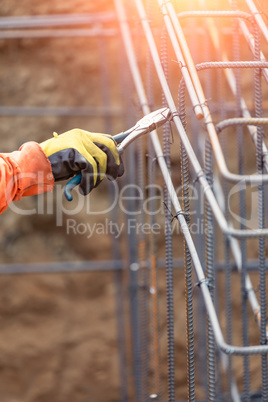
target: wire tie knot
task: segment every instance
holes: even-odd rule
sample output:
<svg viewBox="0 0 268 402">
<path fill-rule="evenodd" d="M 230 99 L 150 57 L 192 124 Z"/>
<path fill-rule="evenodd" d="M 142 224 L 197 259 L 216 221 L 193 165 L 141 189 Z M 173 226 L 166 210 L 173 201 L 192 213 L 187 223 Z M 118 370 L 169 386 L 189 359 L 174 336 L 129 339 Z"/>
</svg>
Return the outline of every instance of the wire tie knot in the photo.
<svg viewBox="0 0 268 402">
<path fill-rule="evenodd" d="M 206 278 L 204 278 L 202 279 L 196 283 L 194 284 L 194 288 L 199 287 L 200 289 L 200 287 L 204 282 L 208 287 L 212 286 L 208 283 L 211 282 Z"/>
<path fill-rule="evenodd" d="M 214 182 L 214 176 L 212 171 L 209 172 L 208 171 L 205 175 L 205 179 L 206 178 L 210 186 L 212 186 Z"/>
<path fill-rule="evenodd" d="M 193 106 L 193 110 L 195 113 L 195 108 L 199 106 L 202 108 L 205 106 L 206 107 L 208 107 L 208 101 L 212 99 L 210 97 L 209 99 L 205 99 L 204 101 L 205 102 L 199 103 Z"/>
<path fill-rule="evenodd" d="M 199 181 L 200 178 L 204 176 L 204 174 L 203 170 L 200 170 L 197 174 L 195 179 L 193 180 L 193 184 L 194 184 Z"/>
<path fill-rule="evenodd" d="M 167 204 L 165 203 L 167 202 L 163 202 L 164 205 L 168 211 L 170 213 L 171 217 L 172 218 L 170 224 L 171 222 L 171 225 L 175 218 L 176 219 L 178 220 L 178 217 L 181 215 L 183 215 L 185 219 L 185 220 L 188 224 L 190 221 L 190 216 L 188 212 L 186 213 L 182 210 L 180 210 L 174 214 L 171 212 Z"/>
<path fill-rule="evenodd" d="M 172 117 L 170 120 L 173 120 L 174 117 L 180 117 L 179 111 L 177 110 L 171 113 Z"/>
<path fill-rule="evenodd" d="M 183 67 L 187 68 L 187 65 L 183 63 L 181 62 L 183 61 L 171 60 L 173 62 L 179 65 L 179 68 L 182 69 Z"/>
</svg>

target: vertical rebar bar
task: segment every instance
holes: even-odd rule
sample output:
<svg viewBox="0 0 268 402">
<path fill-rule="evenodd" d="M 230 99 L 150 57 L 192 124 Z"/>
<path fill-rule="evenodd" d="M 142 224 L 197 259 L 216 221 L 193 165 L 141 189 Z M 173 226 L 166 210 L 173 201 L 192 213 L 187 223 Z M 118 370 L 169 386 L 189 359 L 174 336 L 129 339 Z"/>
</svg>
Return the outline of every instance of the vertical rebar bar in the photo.
<svg viewBox="0 0 268 402">
<path fill-rule="evenodd" d="M 211 209 L 206 200 L 205 205 L 205 244 L 206 266 L 206 274 L 209 288 L 212 300 L 214 301 L 214 260 L 213 239 L 214 235 L 213 224 L 213 218 Z M 208 400 L 212 402 L 212 401 L 216 401 L 216 386 L 215 353 L 215 343 L 214 336 L 210 320 L 208 318 L 207 327 L 207 346 L 208 354 L 207 358 L 208 370 Z M 213 183 L 212 160 L 212 147 L 210 142 L 207 137 L 205 147 L 205 171 L 209 185 L 212 187 Z"/>
<path fill-rule="evenodd" d="M 149 397 L 148 387 L 149 371 L 148 363 L 149 365 L 148 338 L 148 268 L 147 264 L 146 241 L 144 232 L 140 231 L 138 238 L 138 252 L 140 268 L 139 273 L 139 300 L 140 332 L 141 343 L 140 347 L 141 359 L 141 378 L 142 384 L 141 388 L 142 394 L 142 401 L 147 402 Z M 144 176 L 144 163 L 143 138 L 140 138 L 137 143 L 138 147 L 137 164 L 137 183 L 143 195 L 145 193 Z M 139 204 L 139 209 L 141 212 L 139 216 L 139 222 L 144 228 L 145 220 L 143 205 L 143 198 L 141 198 Z"/>
<path fill-rule="evenodd" d="M 138 262 L 138 252 L 137 235 L 135 225 L 129 225 L 128 222 L 133 218 L 132 211 L 135 211 L 136 205 L 136 196 L 134 187 L 129 187 L 129 198 L 127 202 L 127 209 L 128 213 L 125 215 L 127 231 L 128 263 L 129 265 L 128 278 L 129 289 L 128 296 L 129 294 L 130 324 L 131 346 L 132 369 L 132 381 L 134 392 L 136 402 L 142 402 L 142 380 L 141 376 L 140 331 L 139 300 L 138 296 L 139 288 L 138 278 L 140 266 Z M 134 124 L 136 117 L 133 112 L 133 100 L 130 94 L 132 94 L 132 80 L 129 75 L 130 73 L 129 69 L 126 70 L 127 76 L 123 84 L 124 105 L 125 115 L 127 120 L 127 124 L 130 128 Z M 127 167 L 124 179 L 124 183 L 136 183 L 137 178 L 136 169 L 136 144 L 134 143 L 129 146 L 125 153 L 125 160 L 127 160 Z"/>
<path fill-rule="evenodd" d="M 126 333 L 124 309 L 125 305 L 124 291 L 123 270 L 116 270 L 114 274 L 115 290 L 116 315 L 117 319 L 117 327 L 118 347 L 119 367 L 120 389 L 120 396 L 121 402 L 128 402 L 129 398 L 128 391 L 128 383 L 126 367 L 127 367 L 127 356 Z M 113 237 L 112 242 L 112 253 L 115 260 L 122 258 L 120 247 L 120 242 Z M 125 58 L 121 50 L 121 46 L 118 46 L 119 50 L 118 52 L 119 64 L 119 68 L 121 79 L 124 77 L 125 73 L 124 62 Z M 119 211 L 114 207 L 111 212 L 111 219 L 114 223 L 119 221 Z M 109 190 L 111 201 L 115 199 L 115 187 L 110 183 Z M 107 65 L 106 67 L 102 67 L 108 80 L 108 71 L 106 71 Z M 107 128 L 110 124 L 110 120 L 105 119 L 105 124 Z M 104 101 L 110 101 L 109 96 L 105 95 Z M 105 132 L 112 132 L 112 128 L 110 126 L 108 131 Z M 121 41 L 121 37 L 117 40 Z"/>
<path fill-rule="evenodd" d="M 151 231 L 149 237 L 150 270 L 150 277 L 151 313 L 152 343 L 152 390 L 152 394 L 161 399 L 161 384 L 160 361 L 159 321 L 159 298 L 158 279 L 157 248 L 156 237 L 153 231 Z M 156 219 L 154 212 L 156 209 L 156 190 L 155 186 L 156 174 L 156 158 L 151 138 L 148 136 L 148 159 L 147 163 L 148 173 L 148 185 L 149 183 L 148 196 L 150 201 L 149 206 L 150 216 L 149 218 L 151 227 L 155 227 Z M 147 91 L 148 102 L 152 111 L 153 109 L 154 100 L 153 79 L 152 59 L 149 49 L 147 49 L 146 67 Z M 152 21 L 154 15 L 153 0 L 146 0 L 146 9 L 148 18 Z"/>
<path fill-rule="evenodd" d="M 205 251 L 206 271 L 206 275 L 211 296 L 214 303 L 214 285 L 215 281 L 214 274 L 214 240 L 213 215 L 211 209 L 207 200 L 205 200 Z M 215 342 L 211 323 L 207 316 L 207 361 L 208 383 L 208 401 L 212 402 L 216 401 L 216 377 L 215 346 Z M 213 168 L 212 147 L 208 137 L 206 138 L 205 145 L 205 172 L 209 186 L 212 188 L 213 184 Z M 212 82 L 212 71 L 208 70 L 205 74 L 205 91 L 207 99 L 213 99 Z M 209 39 L 206 35 L 204 38 L 204 50 L 205 60 L 211 60 L 211 45 Z"/>
<path fill-rule="evenodd" d="M 138 297 L 139 309 L 140 331 L 140 364 L 141 376 L 140 374 L 141 382 L 141 402 L 147 402 L 149 399 L 149 352 L 148 347 L 149 343 L 148 332 L 149 328 L 148 321 L 148 298 L 149 294 L 148 289 L 148 271 L 146 241 L 146 237 L 143 230 L 139 230 L 137 235 L 138 243 L 138 255 L 140 267 L 138 274 Z M 136 141 L 137 149 L 137 164 L 136 168 L 137 172 L 137 185 L 141 194 L 145 195 L 145 174 L 144 151 L 145 138 L 141 137 Z M 143 197 L 141 197 L 138 202 L 138 207 L 137 222 L 143 229 L 145 222 L 145 214 L 143 206 Z M 141 54 L 142 44 L 140 35 L 136 35 L 136 53 L 137 55 Z"/>
<path fill-rule="evenodd" d="M 185 272 L 185 296 L 186 318 L 186 335 L 187 357 L 187 378 L 188 400 L 191 401 L 195 401 L 195 371 L 194 348 L 194 332 L 193 299 L 192 272 L 192 268 L 191 255 L 184 239 L 184 250 Z M 189 167 L 188 156 L 182 142 L 180 143 L 181 150 L 181 169 L 182 191 L 182 204 L 189 228 L 190 228 L 190 214 L 189 191 L 189 184 L 190 180 L 189 175 Z M 185 82 L 182 78 L 179 88 L 178 104 L 180 118 L 184 128 L 186 130 L 185 98 Z"/>
<path fill-rule="evenodd" d="M 166 265 L 166 288 L 167 310 L 167 338 L 168 360 L 168 402 L 175 402 L 175 366 L 174 343 L 174 312 L 173 289 L 173 258 L 172 235 L 171 222 L 170 218 L 171 202 L 166 185 L 165 185 L 164 194 L 164 199 L 167 207 L 165 211 L 165 243 Z M 167 36 L 165 28 L 163 27 L 161 37 L 161 60 L 164 73 L 167 80 L 168 80 L 168 65 L 167 42 Z M 163 130 L 164 140 L 164 145 L 163 149 L 167 166 L 170 172 L 170 130 L 169 123 L 165 123 Z M 166 100 L 164 95 L 162 92 L 162 106 L 165 107 L 167 106 Z"/>
<path fill-rule="evenodd" d="M 196 354 L 195 359 L 195 383 L 202 384 L 202 392 L 207 396 L 208 388 L 207 358 L 206 341 L 206 321 L 204 318 L 206 314 L 206 311 L 202 297 L 201 292 L 195 292 L 195 327 L 195 344 L 198 344 L 198 349 L 195 350 Z M 192 112 L 189 121 L 188 135 L 191 135 L 192 142 L 199 161 L 203 159 L 204 147 L 203 141 L 200 141 L 200 136 L 198 120 L 194 118 L 194 114 Z M 187 25 L 190 30 L 189 40 L 189 45 L 196 62 L 203 61 L 203 55 L 200 51 L 200 40 L 196 40 L 195 28 L 198 20 L 190 18 Z M 193 206 L 193 200 L 190 207 L 196 212 L 190 215 L 191 217 L 193 228 L 195 224 L 200 228 L 204 221 L 204 205 L 197 196 Z M 194 236 L 198 253 L 202 261 L 205 261 L 204 239 L 204 235 L 201 230 L 197 230 Z M 196 194 L 202 194 L 201 186 L 198 182 L 194 182 L 194 190 Z M 192 0 L 188 2 L 188 9 L 193 11 L 196 7 L 196 0 Z"/>
<path fill-rule="evenodd" d="M 260 327 L 260 345 L 267 345 L 266 330 L 267 313 L 266 302 L 266 280 L 265 257 L 265 238 L 261 236 L 259 239 L 259 281 L 260 303 L 261 324 Z M 255 117 L 262 117 L 262 95 L 261 72 L 260 68 L 256 68 L 254 72 L 254 84 L 255 106 Z M 259 126 L 257 128 L 257 171 L 261 176 L 263 173 L 263 156 L 262 152 L 263 134 L 263 127 Z M 262 354 L 261 357 L 262 379 L 262 396 L 264 402 L 268 399 L 267 354 Z M 258 218 L 259 228 L 264 228 L 265 224 L 264 203 L 264 185 L 258 185 Z M 255 60 L 260 60 L 260 33 L 258 28 L 254 23 Z"/>
<path fill-rule="evenodd" d="M 240 243 L 242 264 L 241 275 L 241 285 L 242 319 L 242 339 L 244 347 L 249 345 L 248 326 L 248 307 L 247 302 L 246 279 L 247 272 L 246 257 L 246 240 L 241 238 Z M 244 174 L 244 135 L 242 126 L 237 126 L 236 130 L 237 136 L 238 164 L 238 174 Z M 249 357 L 245 355 L 243 359 L 244 370 L 243 371 L 244 390 L 243 397 L 245 402 L 249 402 L 250 398 L 250 376 Z M 236 103 L 236 117 L 242 117 L 241 104 L 242 93 L 241 84 L 241 73 L 239 68 L 234 70 L 235 77 L 236 93 L 235 97 Z M 233 53 L 234 61 L 240 61 L 240 41 L 238 20 L 234 18 L 232 27 L 233 31 L 232 40 L 233 38 Z M 243 222 L 245 218 L 246 208 L 245 190 L 241 186 L 239 193 L 239 211 L 241 218 L 240 228 L 245 230 L 245 226 Z M 232 0 L 232 8 L 237 11 L 237 0 Z"/>
<path fill-rule="evenodd" d="M 227 341 L 231 344 L 233 340 L 232 332 L 233 328 L 232 305 L 232 269 L 231 265 L 230 246 L 230 241 L 229 237 L 225 237 L 224 245 L 225 263 L 226 266 L 225 271 L 225 300 L 226 322 L 226 337 Z M 231 396 L 231 386 L 233 375 L 233 361 L 232 356 L 227 356 L 228 362 L 228 371 L 227 375 L 229 391 Z"/>
<path fill-rule="evenodd" d="M 110 103 L 110 98 L 109 87 L 110 89 L 109 80 L 109 71 L 108 66 L 106 61 L 107 57 L 107 45 L 106 41 L 103 37 L 103 36 L 98 37 L 99 57 L 100 63 L 99 61 L 101 77 L 100 81 L 101 83 L 101 88 L 102 102 L 104 106 L 108 110 Z M 107 133 L 111 133 L 112 129 L 112 121 L 111 117 L 108 113 L 104 119 L 104 132 Z"/>
<path fill-rule="evenodd" d="M 218 113 L 220 120 L 224 120 L 226 116 L 224 101 L 223 88 L 223 79 L 222 70 L 218 69 L 216 73 L 216 96 L 218 107 Z M 222 392 L 222 388 L 220 368 L 220 364 L 223 357 L 221 353 L 217 349 L 216 358 L 217 393 L 219 396 Z M 220 313 L 221 305 L 220 307 L 219 286 L 219 272 L 217 272 L 215 279 L 215 306 L 218 315 Z M 223 258 L 227 267 L 226 260 L 225 251 L 227 247 L 227 241 L 225 235 L 222 242 L 222 243 L 220 241 L 216 235 L 216 252 L 217 256 L 216 262 L 218 259 L 218 253 L 220 245 L 222 244 L 223 247 Z M 228 185 L 225 180 L 222 184 L 223 198 L 225 202 L 223 208 L 226 204 L 227 194 L 227 187 Z M 227 159 L 226 143 L 225 136 L 221 136 L 220 141 L 223 151 Z M 220 52 L 220 48 L 214 49 L 216 54 L 216 60 L 220 60 L 221 56 Z M 216 6 L 219 10 L 220 4 L 220 0 L 217 0 Z M 218 31 L 219 29 L 219 21 L 217 21 L 216 24 Z M 225 215 L 227 219 L 227 215 L 225 214 Z"/>
<path fill-rule="evenodd" d="M 123 270 L 115 270 L 114 274 L 115 290 L 116 313 L 117 323 L 118 348 L 119 366 L 120 392 L 120 398 L 121 402 L 128 402 L 128 390 L 126 370 L 127 364 L 126 339 L 125 327 L 124 304 L 125 304 L 124 291 Z M 119 242 L 113 236 L 112 249 L 112 253 L 115 260 L 121 260 L 122 257 L 119 246 Z M 114 223 L 119 221 L 118 211 L 115 207 L 111 212 L 111 219 Z M 110 192 L 111 200 L 114 200 L 114 188 L 112 184 L 110 184 Z"/>
<path fill-rule="evenodd" d="M 147 402 L 149 397 L 148 387 L 149 373 L 149 355 L 148 346 L 149 342 L 148 337 L 148 268 L 147 264 L 146 241 L 144 232 L 142 229 L 138 234 L 138 254 L 140 267 L 138 275 L 139 297 L 139 306 L 140 328 L 140 343 L 141 365 L 141 395 L 142 401 Z M 144 138 L 137 139 L 137 184 L 142 194 L 145 194 L 144 171 L 144 153 L 143 146 Z M 145 221 L 145 217 L 143 205 L 143 197 L 140 197 L 138 205 L 138 209 L 140 212 L 138 215 L 138 221 L 142 228 L 144 227 Z"/>
</svg>

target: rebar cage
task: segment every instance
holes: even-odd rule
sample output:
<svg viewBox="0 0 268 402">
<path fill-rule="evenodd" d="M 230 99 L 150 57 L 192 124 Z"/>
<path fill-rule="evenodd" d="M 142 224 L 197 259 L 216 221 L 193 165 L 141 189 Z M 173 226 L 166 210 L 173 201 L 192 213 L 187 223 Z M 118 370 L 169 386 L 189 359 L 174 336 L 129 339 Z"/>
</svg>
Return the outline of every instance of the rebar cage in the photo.
<svg viewBox="0 0 268 402">
<path fill-rule="evenodd" d="M 67 25 L 92 24 L 92 15 L 49 16 L 25 18 L 0 18 L 0 37 L 6 39 L 22 37 L 100 36 L 102 53 L 107 36 L 119 44 L 119 53 L 123 102 L 120 110 L 115 110 L 109 89 L 107 54 L 102 57 L 101 75 L 103 108 L 73 107 L 36 108 L 0 106 L 1 116 L 32 115 L 77 115 L 102 114 L 106 132 L 110 130 L 115 115 L 122 125 L 131 125 L 141 115 L 161 107 L 169 107 L 172 113 L 172 121 L 129 147 L 124 159 L 126 170 L 125 179 L 119 186 L 126 191 L 126 208 L 114 208 L 109 219 L 113 222 L 124 221 L 123 252 L 118 239 L 113 240 L 113 260 L 104 262 L 43 264 L 36 266 L 2 265 L 1 273 L 13 273 L 110 269 L 115 270 L 121 397 L 121 401 L 183 401 L 268 401 L 266 266 L 267 209 L 268 155 L 265 140 L 268 70 L 265 54 L 268 48 L 268 33 L 265 1 L 241 0 L 193 0 L 188 2 L 163 0 L 132 1 L 114 0 L 114 14 L 99 14 L 97 26 L 68 30 Z M 176 341 L 181 331 L 185 341 L 183 350 Z M 105 21 L 116 20 L 116 27 L 104 28 Z M 186 294 L 184 306 L 177 302 L 182 291 Z M 112 200 L 114 189 L 110 188 Z M 125 317 L 125 303 L 128 313 Z"/>
</svg>

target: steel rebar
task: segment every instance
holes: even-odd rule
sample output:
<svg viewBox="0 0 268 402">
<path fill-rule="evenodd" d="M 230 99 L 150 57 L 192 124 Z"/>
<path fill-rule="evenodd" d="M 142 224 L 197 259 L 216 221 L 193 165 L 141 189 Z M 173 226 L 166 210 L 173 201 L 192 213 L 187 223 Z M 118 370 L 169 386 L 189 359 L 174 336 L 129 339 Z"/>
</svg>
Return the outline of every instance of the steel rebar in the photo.
<svg viewBox="0 0 268 402">
<path fill-rule="evenodd" d="M 0 29 L 10 29 L 31 28 L 35 28 L 55 26 L 65 26 L 93 24 L 97 22 L 107 22 L 115 20 L 116 14 L 113 12 L 103 12 L 99 13 L 90 13 L 78 14 L 38 15 L 24 16 L 0 17 Z"/>
<path fill-rule="evenodd" d="M 50 30 L 52 29 L 36 30 L 16 30 L 8 31 L 0 30 L 0 39 L 24 39 L 28 38 L 32 39 L 36 38 L 60 38 L 73 37 L 71 38 L 78 37 L 113 37 L 118 34 L 118 30 L 111 28 L 105 28 L 98 26 L 98 27 L 79 29 L 58 29 Z"/>
<path fill-rule="evenodd" d="M 192 270 L 191 255 L 185 240 L 184 238 L 184 249 L 185 271 L 185 287 L 186 321 L 186 331 L 187 353 L 187 376 L 188 398 L 189 401 L 195 401 L 195 372 L 194 349 L 194 324 L 193 297 L 192 274 Z M 184 213 L 187 218 L 188 226 L 190 230 L 190 214 L 189 191 L 190 176 L 189 175 L 189 163 L 187 154 L 181 141 L 180 145 L 181 147 L 181 169 L 182 191 L 183 205 Z M 185 82 L 181 79 L 179 90 L 178 108 L 183 127 L 186 131 L 185 99 Z"/>
<path fill-rule="evenodd" d="M 157 158 L 164 179 L 170 194 L 171 200 L 181 227 L 182 232 L 189 248 L 200 288 L 201 289 L 205 304 L 213 326 L 214 336 L 219 348 L 226 354 L 238 354 L 236 355 L 253 354 L 268 353 L 268 347 L 256 345 L 256 346 L 243 347 L 228 345 L 224 340 L 219 324 L 214 306 L 210 296 L 202 266 L 199 259 L 190 233 L 173 185 L 160 147 L 159 141 L 151 132 L 151 135 L 154 139 L 154 145 Z M 195 162 L 199 164 L 195 157 L 194 153 L 190 152 L 191 147 L 187 139 L 184 135 L 185 133 L 178 116 L 176 114 L 176 109 L 162 69 L 157 50 L 151 32 L 143 5 L 140 0 L 135 0 L 137 8 L 146 37 L 150 45 L 151 54 L 155 64 L 156 69 L 159 74 L 159 78 L 169 106 L 171 110 L 174 114 L 173 119 L 183 140 L 185 148 L 191 155 L 191 163 Z M 205 179 L 201 169 L 198 176 L 201 183 L 206 182 L 204 188 L 206 196 L 211 195 L 210 188 Z M 130 51 L 129 42 L 126 50 Z M 220 209 L 217 211 L 222 214 Z M 229 232 L 235 232 L 231 230 Z"/>
<path fill-rule="evenodd" d="M 267 345 L 266 330 L 267 319 L 266 294 L 266 283 L 265 260 L 265 238 L 260 237 L 258 241 L 259 245 L 259 280 L 260 302 L 261 325 L 260 326 L 260 345 Z M 262 117 L 262 100 L 261 73 L 259 68 L 256 67 L 254 77 L 255 113 L 257 119 Z M 263 126 L 257 126 L 257 156 L 256 154 L 257 171 L 259 175 L 263 175 L 263 159 L 262 155 L 263 133 Z M 258 223 L 260 228 L 263 228 L 265 224 L 264 205 L 264 190 L 263 185 L 258 185 Z M 268 400 L 268 393 L 267 358 L 266 354 L 261 356 L 262 374 L 262 396 L 263 400 Z M 255 54 L 255 59 L 260 60 L 260 34 L 258 29 L 256 26 L 254 32 Z"/>
<path fill-rule="evenodd" d="M 157 241 L 156 236 L 152 230 L 149 236 L 150 269 L 151 280 L 150 283 L 150 293 L 152 305 L 151 310 L 152 343 L 152 356 L 153 366 L 152 370 L 153 374 L 153 378 L 151 386 L 151 390 L 156 398 L 161 398 L 161 390 L 160 351 L 159 311 L 159 287 L 158 274 L 159 260 L 157 250 Z M 156 218 L 153 212 L 156 208 L 156 191 L 155 187 L 156 179 L 156 163 L 154 149 L 151 138 L 148 136 L 148 180 L 149 188 L 150 210 L 150 223 L 153 228 L 156 222 Z M 153 81 L 153 74 L 152 61 L 149 49 L 147 49 L 147 60 L 146 69 L 148 103 L 153 111 L 154 98 Z M 148 18 L 153 19 L 153 14 L 154 10 L 153 5 L 153 0 L 147 0 L 146 3 Z M 166 270 L 166 261 L 165 259 L 164 264 Z"/>
<path fill-rule="evenodd" d="M 240 242 L 242 262 L 241 279 L 240 281 L 241 285 L 242 311 L 242 340 L 244 346 L 248 346 L 249 342 L 248 329 L 248 311 L 246 287 L 246 240 L 241 238 Z M 238 162 L 238 171 L 242 176 L 244 173 L 244 152 L 243 129 L 241 125 L 236 126 Z M 249 402 L 250 394 L 250 378 L 249 357 L 244 355 L 243 360 L 243 372 L 244 390 L 243 397 L 246 402 Z M 239 28 L 237 19 L 233 19 L 233 57 L 235 62 L 240 62 L 240 47 Z M 240 101 L 242 94 L 241 69 L 235 69 L 236 91 L 236 115 L 240 118 L 242 115 Z M 239 212 L 242 219 L 245 219 L 246 209 L 245 191 L 241 190 L 239 193 Z M 231 0 L 231 5 L 233 9 L 237 10 L 237 0 Z M 241 222 L 240 227 L 242 229 L 246 228 L 243 222 Z"/>
</svg>

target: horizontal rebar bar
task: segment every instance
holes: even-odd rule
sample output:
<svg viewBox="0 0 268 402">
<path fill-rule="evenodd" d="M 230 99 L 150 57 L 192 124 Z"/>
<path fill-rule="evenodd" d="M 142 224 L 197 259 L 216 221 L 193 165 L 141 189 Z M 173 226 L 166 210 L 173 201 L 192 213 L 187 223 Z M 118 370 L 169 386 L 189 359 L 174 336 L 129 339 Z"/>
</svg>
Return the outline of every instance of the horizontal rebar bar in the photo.
<svg viewBox="0 0 268 402">
<path fill-rule="evenodd" d="M 268 118 L 231 118 L 222 121 L 216 125 L 216 130 L 219 132 L 228 127 L 233 126 L 242 125 L 240 126 L 254 125 L 252 126 L 263 125 L 268 125 Z"/>
<path fill-rule="evenodd" d="M 107 260 L 99 261 L 85 260 L 83 261 L 72 261 L 58 262 L 34 263 L 24 264 L 22 263 L 0 264 L 0 275 L 9 275 L 26 274 L 59 273 L 78 272 L 76 273 L 82 272 L 95 271 L 93 272 L 104 271 L 112 271 L 125 269 L 122 260 Z"/>
<path fill-rule="evenodd" d="M 221 18 L 242 18 L 248 20 L 252 20 L 252 14 L 241 11 L 186 11 L 184 12 L 177 13 L 177 17 L 180 19 L 192 17 L 196 17 L 201 18 L 199 17 L 210 18 L 216 18 L 214 17 Z"/>
<path fill-rule="evenodd" d="M 268 62 L 264 61 L 221 61 L 219 62 L 204 62 L 197 65 L 196 66 L 197 70 L 204 69 L 211 69 L 220 68 L 224 69 L 241 68 L 268 68 Z"/>
<path fill-rule="evenodd" d="M 0 39 L 11 39 L 34 38 L 47 38 L 70 37 L 89 37 L 104 36 L 108 37 L 117 35 L 119 30 L 112 28 L 94 27 L 90 29 L 83 28 L 85 29 L 60 29 L 50 30 L 46 29 L 42 30 L 4 30 L 0 31 Z"/>
<path fill-rule="evenodd" d="M 76 25 L 95 24 L 99 22 L 107 22 L 115 20 L 116 16 L 114 12 L 102 12 L 100 13 L 71 14 L 45 15 L 26 16 L 14 17 L 0 17 L 0 29 L 21 28 L 33 28 L 44 27 Z"/>
<path fill-rule="evenodd" d="M 53 262 L 39 263 L 15 263 L 0 264 L 0 275 L 34 274 L 51 273 L 83 272 L 92 271 L 96 272 L 103 271 L 112 271 L 123 270 L 125 269 L 123 261 L 114 259 L 113 260 L 93 261 L 95 260 L 83 261 Z M 258 260 L 248 260 L 247 265 L 247 270 L 254 272 L 258 270 Z M 173 267 L 176 269 L 184 269 L 184 258 L 173 258 Z M 165 259 L 157 258 L 157 269 L 166 269 L 166 263 Z M 217 262 L 214 267 L 216 271 L 225 271 L 225 266 L 224 262 Z M 239 262 L 239 258 L 231 264 L 231 269 L 236 271 Z M 268 272 L 268 263 L 266 266 Z M 148 265 L 149 267 L 149 260 Z"/>
<path fill-rule="evenodd" d="M 103 107 L 79 106 L 75 107 L 65 106 L 49 106 L 45 107 L 41 106 L 40 107 L 36 106 L 0 106 L 0 116 L 91 116 L 95 117 L 102 116 L 122 116 L 123 112 L 121 108 L 111 107 L 107 108 Z"/>
</svg>

